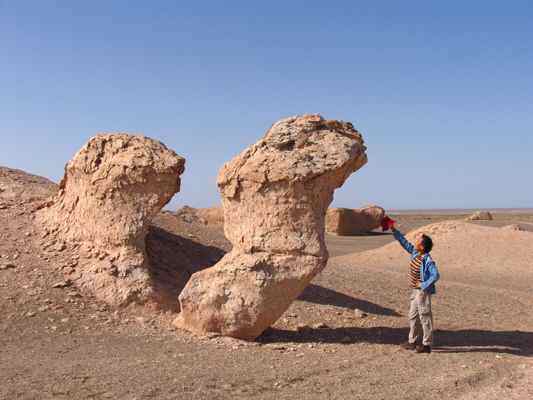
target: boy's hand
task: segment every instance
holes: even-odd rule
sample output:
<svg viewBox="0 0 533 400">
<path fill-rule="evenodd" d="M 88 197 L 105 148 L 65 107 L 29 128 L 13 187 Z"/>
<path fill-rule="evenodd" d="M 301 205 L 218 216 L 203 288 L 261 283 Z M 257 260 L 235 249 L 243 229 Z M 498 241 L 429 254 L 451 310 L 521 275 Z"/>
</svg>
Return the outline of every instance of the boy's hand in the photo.
<svg viewBox="0 0 533 400">
<path fill-rule="evenodd" d="M 385 216 L 382 221 L 381 226 L 383 231 L 386 231 L 390 229 L 393 230 L 395 230 L 395 226 L 396 221 L 387 216 Z"/>
</svg>

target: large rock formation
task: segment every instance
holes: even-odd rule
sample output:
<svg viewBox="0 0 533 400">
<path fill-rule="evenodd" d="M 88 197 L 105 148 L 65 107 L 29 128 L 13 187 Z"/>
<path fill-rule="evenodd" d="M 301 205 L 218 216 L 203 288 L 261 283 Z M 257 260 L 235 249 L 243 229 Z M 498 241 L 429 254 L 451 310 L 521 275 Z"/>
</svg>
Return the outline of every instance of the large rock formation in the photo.
<svg viewBox="0 0 533 400">
<path fill-rule="evenodd" d="M 339 235 L 349 235 L 367 233 L 381 226 L 381 223 L 385 215 L 385 210 L 380 207 L 372 205 L 358 209 L 336 208 L 329 208 L 326 214 L 326 232 Z"/>
<path fill-rule="evenodd" d="M 316 114 L 285 119 L 275 123 L 261 140 L 224 165 L 219 174 L 218 183 L 223 202 L 226 235 L 233 245 L 232 251 L 213 267 L 194 274 L 179 297 L 181 312 L 175 322 L 176 326 L 198 333 L 211 332 L 246 339 L 255 338 L 278 319 L 316 274 L 325 267 L 328 255 L 324 239 L 324 225 L 325 213 L 333 197 L 333 191 L 342 185 L 351 173 L 363 166 L 367 160 L 362 137 L 350 123 L 325 120 Z"/>
<path fill-rule="evenodd" d="M 145 254 L 145 239 L 148 221 L 180 190 L 180 176 L 184 170 L 185 160 L 161 143 L 147 137 L 124 134 L 104 134 L 93 137 L 74 157 L 65 167 L 65 174 L 60 184 L 58 192 L 39 213 L 39 219 L 49 232 L 66 245 L 77 248 L 81 255 L 74 278 L 74 283 L 95 293 L 100 299 L 113 304 L 125 304 L 129 302 L 145 302 L 151 295 L 150 277 Z"/>
<path fill-rule="evenodd" d="M 477 211 L 465 219 L 468 221 L 478 221 L 482 220 L 484 221 L 493 220 L 493 218 L 492 214 L 488 211 Z"/>
</svg>

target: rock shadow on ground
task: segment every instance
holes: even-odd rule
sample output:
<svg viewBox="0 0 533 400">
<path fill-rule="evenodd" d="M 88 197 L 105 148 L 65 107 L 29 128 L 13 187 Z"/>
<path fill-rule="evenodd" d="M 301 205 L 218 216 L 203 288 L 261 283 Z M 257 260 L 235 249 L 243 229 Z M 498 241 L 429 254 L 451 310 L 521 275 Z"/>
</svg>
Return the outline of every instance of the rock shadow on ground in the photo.
<svg viewBox="0 0 533 400">
<path fill-rule="evenodd" d="M 369 314 L 388 316 L 401 316 L 401 314 L 394 310 L 371 302 L 353 297 L 336 291 L 332 289 L 327 288 L 314 284 L 310 284 L 305 289 L 303 293 L 298 298 L 298 300 L 324 305 L 330 305 L 354 310 L 357 309 Z"/>
<path fill-rule="evenodd" d="M 212 266 L 218 262 L 226 253 L 224 249 L 213 246 L 209 246 L 185 237 L 178 235 L 158 226 L 151 225 L 146 239 L 146 246 L 149 262 L 149 272 L 156 302 L 162 309 L 179 312 L 178 296 L 194 273 Z"/>
</svg>

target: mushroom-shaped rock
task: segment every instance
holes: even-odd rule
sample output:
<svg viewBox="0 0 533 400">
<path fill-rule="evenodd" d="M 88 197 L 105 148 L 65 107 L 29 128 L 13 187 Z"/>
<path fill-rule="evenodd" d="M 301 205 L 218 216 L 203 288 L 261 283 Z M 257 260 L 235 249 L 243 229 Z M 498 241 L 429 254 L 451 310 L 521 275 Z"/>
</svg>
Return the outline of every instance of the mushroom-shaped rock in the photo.
<svg viewBox="0 0 533 400">
<path fill-rule="evenodd" d="M 222 196 L 225 234 L 233 245 L 232 251 L 213 267 L 193 274 L 179 297 L 181 311 L 175 322 L 177 327 L 199 333 L 216 332 L 229 336 L 246 339 L 254 339 L 279 318 L 317 273 L 325 267 L 328 257 L 324 236 L 325 213 L 333 198 L 333 191 L 342 185 L 351 173 L 363 166 L 367 160 L 362 137 L 350 123 L 326 120 L 318 115 L 306 115 L 282 120 L 274 124 L 262 139 L 223 166 L 218 177 L 218 185 Z"/>
<path fill-rule="evenodd" d="M 358 209 L 336 208 L 329 208 L 326 214 L 326 232 L 339 235 L 349 235 L 367 233 L 381 226 L 381 223 L 385 215 L 385 210 L 381 207 L 372 205 Z"/>
<path fill-rule="evenodd" d="M 38 218 L 49 232 L 53 232 L 59 240 L 75 245 L 81 253 L 73 283 L 92 291 L 99 298 L 111 304 L 122 305 L 133 301 L 141 303 L 149 299 L 152 293 L 148 264 L 145 251 L 145 238 L 149 222 L 180 188 L 180 176 L 184 170 L 185 160 L 160 142 L 146 137 L 126 134 L 99 134 L 88 141 L 67 164 L 58 192 L 39 212 Z"/>
</svg>

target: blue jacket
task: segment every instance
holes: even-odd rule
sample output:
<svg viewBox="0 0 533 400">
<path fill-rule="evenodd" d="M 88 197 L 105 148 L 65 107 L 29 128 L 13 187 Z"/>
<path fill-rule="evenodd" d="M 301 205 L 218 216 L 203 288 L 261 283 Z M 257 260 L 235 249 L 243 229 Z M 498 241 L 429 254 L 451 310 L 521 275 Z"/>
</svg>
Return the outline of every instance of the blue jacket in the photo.
<svg viewBox="0 0 533 400">
<path fill-rule="evenodd" d="M 435 283 L 441 278 L 435 263 L 428 253 L 423 256 L 420 274 L 421 284 L 421 289 L 431 294 L 436 294 Z M 401 232 L 397 230 L 393 230 L 393 235 L 396 240 L 398 240 L 402 247 L 410 254 L 412 259 L 419 255 L 419 253 L 411 243 L 405 238 Z"/>
</svg>

